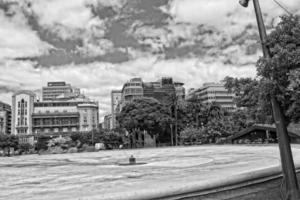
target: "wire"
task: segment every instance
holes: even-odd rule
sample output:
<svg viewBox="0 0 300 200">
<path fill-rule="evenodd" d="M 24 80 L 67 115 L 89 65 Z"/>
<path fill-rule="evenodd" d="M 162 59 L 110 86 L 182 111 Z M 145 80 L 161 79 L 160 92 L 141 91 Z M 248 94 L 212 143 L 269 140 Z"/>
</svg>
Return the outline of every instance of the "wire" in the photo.
<svg viewBox="0 0 300 200">
<path fill-rule="evenodd" d="M 289 15 L 293 15 L 294 14 L 287 9 L 287 8 L 280 4 L 277 0 L 273 0 L 275 3 L 288 13 Z"/>
</svg>

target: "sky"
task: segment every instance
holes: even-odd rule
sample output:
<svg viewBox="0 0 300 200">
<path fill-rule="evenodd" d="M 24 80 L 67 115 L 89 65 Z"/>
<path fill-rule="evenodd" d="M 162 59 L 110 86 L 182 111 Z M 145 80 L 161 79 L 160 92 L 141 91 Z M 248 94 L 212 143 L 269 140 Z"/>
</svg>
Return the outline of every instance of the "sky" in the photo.
<svg viewBox="0 0 300 200">
<path fill-rule="evenodd" d="M 10 104 L 12 94 L 18 90 L 27 89 L 40 93 L 42 87 L 51 81 L 64 81 L 78 87 L 90 98 L 99 101 L 100 121 L 104 121 L 102 117 L 110 112 L 110 92 L 114 89 L 121 89 L 124 83 L 134 77 L 140 77 L 145 81 L 154 81 L 166 76 L 185 83 L 186 89 L 200 87 L 205 82 L 219 82 L 226 76 L 241 77 L 256 77 L 255 63 L 261 55 L 259 39 L 253 7 L 251 1 L 248 8 L 241 7 L 236 0 L 64 0 L 0 0 L 0 100 Z M 261 6 L 268 33 L 272 30 L 280 20 L 280 16 L 287 13 L 272 0 L 263 0 Z M 300 14 L 300 5 L 298 0 L 279 0 L 291 13 Z"/>
</svg>

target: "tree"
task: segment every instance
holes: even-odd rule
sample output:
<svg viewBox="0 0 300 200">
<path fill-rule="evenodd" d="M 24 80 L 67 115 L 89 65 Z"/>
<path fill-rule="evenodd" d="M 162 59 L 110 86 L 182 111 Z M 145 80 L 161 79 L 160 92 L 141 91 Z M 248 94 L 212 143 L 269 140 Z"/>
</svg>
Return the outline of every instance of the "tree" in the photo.
<svg viewBox="0 0 300 200">
<path fill-rule="evenodd" d="M 0 148 L 4 149 L 8 149 L 8 157 L 10 154 L 10 148 L 17 148 L 18 144 L 18 138 L 14 135 L 0 135 Z"/>
<path fill-rule="evenodd" d="M 264 88 L 264 82 L 260 80 L 248 78 L 235 78 L 226 76 L 223 81 L 225 84 L 225 88 L 236 95 L 234 100 L 238 108 L 238 112 L 241 114 L 247 115 L 247 120 L 251 122 L 265 124 L 265 123 L 269 124 L 273 122 L 272 119 L 272 113 L 271 106 L 270 102 L 266 100 L 265 95 L 263 92 L 262 88 Z"/>
<path fill-rule="evenodd" d="M 258 74 L 265 86 L 261 88 L 265 98 L 268 102 L 271 96 L 274 96 L 284 111 L 285 119 L 287 123 L 294 122 L 298 123 L 300 119 L 299 110 L 300 101 L 299 96 L 299 82 L 300 60 L 300 17 L 296 15 L 296 16 L 291 15 L 289 16 L 282 16 L 281 21 L 271 33 L 268 37 L 267 45 L 270 50 L 271 58 L 260 58 L 257 63 L 257 68 Z"/>
<path fill-rule="evenodd" d="M 121 112 L 118 114 L 117 119 L 121 127 L 124 128 L 131 133 L 136 133 L 134 132 L 146 130 L 151 136 L 156 135 L 162 135 L 172 121 L 173 119 L 170 117 L 168 107 L 162 104 L 158 101 L 152 98 L 142 98 L 140 99 L 136 99 L 131 102 L 127 104 L 123 107 Z"/>
<path fill-rule="evenodd" d="M 33 146 L 31 144 L 27 143 L 23 143 L 18 145 L 18 150 L 19 148 L 20 153 L 23 152 L 27 153 L 29 150 L 33 148 Z"/>
</svg>

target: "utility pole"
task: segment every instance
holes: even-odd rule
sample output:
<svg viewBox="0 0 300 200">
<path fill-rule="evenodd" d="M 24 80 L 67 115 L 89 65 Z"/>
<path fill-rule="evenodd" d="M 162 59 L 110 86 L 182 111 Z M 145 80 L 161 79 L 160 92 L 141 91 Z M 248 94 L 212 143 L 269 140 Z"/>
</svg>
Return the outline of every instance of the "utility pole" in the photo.
<svg viewBox="0 0 300 200">
<path fill-rule="evenodd" d="M 274 95 L 271 96 L 271 101 L 273 113 L 273 117 L 275 122 L 279 145 L 280 154 L 281 160 L 281 164 L 284 178 L 285 178 L 287 192 L 286 197 L 287 200 L 300 200 L 299 188 L 295 171 L 295 168 L 291 148 L 289 138 L 284 116 L 283 111 L 279 104 Z M 262 45 L 263 54 L 265 58 L 269 59 L 271 58 L 270 51 L 266 43 L 267 41 L 267 37 L 266 30 L 264 24 L 260 7 L 258 0 L 253 0 L 254 7 L 258 26 L 261 41 Z M 240 0 L 239 2 L 242 6 L 247 7 L 250 0 Z"/>
</svg>

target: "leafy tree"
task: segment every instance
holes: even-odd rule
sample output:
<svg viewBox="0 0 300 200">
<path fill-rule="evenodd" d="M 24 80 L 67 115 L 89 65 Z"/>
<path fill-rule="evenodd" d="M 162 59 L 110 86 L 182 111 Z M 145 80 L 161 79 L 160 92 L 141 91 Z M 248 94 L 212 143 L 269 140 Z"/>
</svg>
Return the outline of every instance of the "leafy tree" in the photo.
<svg viewBox="0 0 300 200">
<path fill-rule="evenodd" d="M 23 144 L 19 144 L 18 147 L 19 151 L 22 152 L 27 152 L 34 147 L 30 144 L 28 143 L 21 143 Z"/>
<path fill-rule="evenodd" d="M 7 148 L 8 150 L 8 155 L 10 155 L 10 148 L 17 148 L 18 146 L 18 138 L 14 135 L 0 135 L 0 148 L 5 149 Z"/>
<path fill-rule="evenodd" d="M 191 144 L 198 142 L 203 142 L 207 141 L 208 135 L 205 129 L 192 127 L 187 127 L 181 131 L 180 134 L 180 138 L 182 143 L 193 143 Z"/>
<path fill-rule="evenodd" d="M 156 100 L 152 98 L 140 98 L 142 99 L 137 99 L 125 105 L 120 113 L 117 117 L 117 119 L 121 127 L 124 128 L 130 132 L 133 132 L 137 130 L 145 130 L 152 136 L 158 134 L 162 134 L 166 129 L 173 119 L 170 117 L 168 107 L 162 104 Z"/>
<path fill-rule="evenodd" d="M 238 108 L 239 115 L 243 114 L 247 116 L 247 120 L 251 122 L 259 123 L 263 124 L 268 123 L 272 123 L 272 112 L 270 102 L 266 100 L 265 95 L 262 90 L 264 86 L 263 82 L 259 80 L 248 78 L 235 78 L 226 76 L 224 80 L 225 86 L 230 92 L 232 92 L 236 95 L 234 100 Z"/>
<path fill-rule="evenodd" d="M 299 82 L 300 60 L 300 17 L 291 15 L 292 16 L 285 16 L 281 17 L 281 21 L 271 33 L 268 37 L 267 44 L 270 50 L 271 58 L 265 58 L 261 57 L 258 61 L 257 66 L 258 76 L 261 77 L 264 87 L 261 88 L 266 100 L 269 101 L 270 97 L 274 96 L 283 108 L 287 123 L 294 122 L 299 122 L 300 119 L 299 110 L 300 101 L 299 96 Z"/>
</svg>

